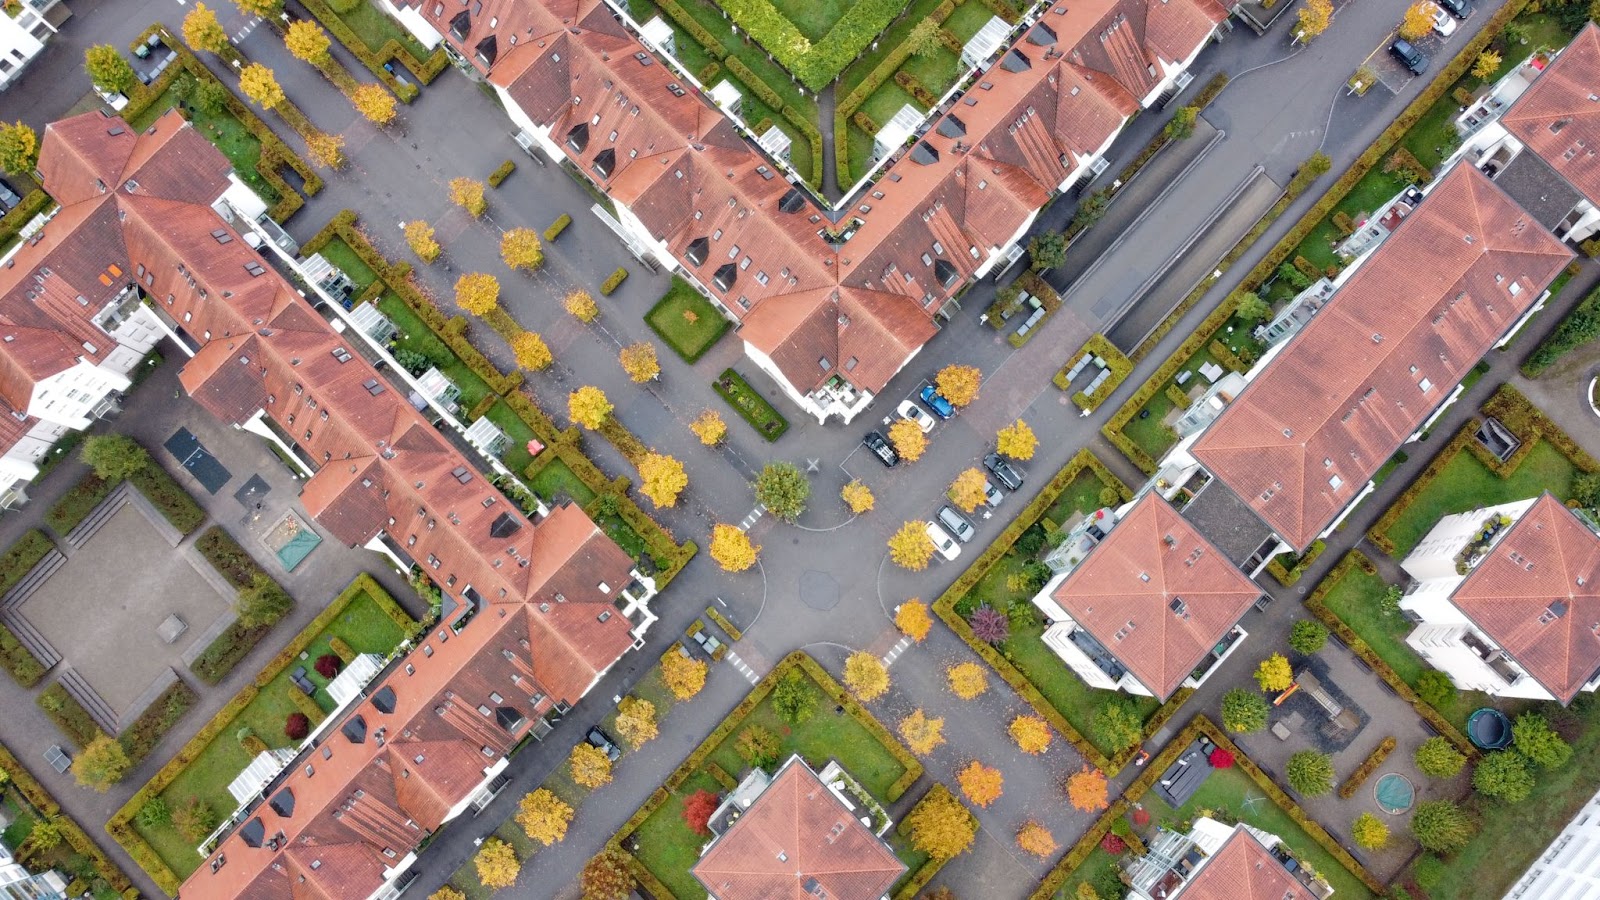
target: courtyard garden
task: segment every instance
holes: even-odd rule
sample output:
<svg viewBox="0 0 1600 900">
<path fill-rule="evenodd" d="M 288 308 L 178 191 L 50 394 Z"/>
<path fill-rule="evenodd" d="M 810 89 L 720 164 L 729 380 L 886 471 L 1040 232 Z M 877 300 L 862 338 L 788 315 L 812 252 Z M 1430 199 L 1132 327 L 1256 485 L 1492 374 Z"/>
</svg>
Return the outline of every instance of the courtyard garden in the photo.
<svg viewBox="0 0 1600 900">
<path fill-rule="evenodd" d="M 163 93 L 143 111 L 129 120 L 129 127 L 142 132 L 173 107 L 182 105 L 184 114 L 200 134 L 208 139 L 230 161 L 234 170 L 269 206 L 278 202 L 281 196 L 278 190 L 259 174 L 262 146 L 260 141 L 242 121 L 226 108 L 210 110 L 188 102 L 199 82 L 191 73 L 182 70 Z"/>
<path fill-rule="evenodd" d="M 645 315 L 645 320 L 651 329 L 686 362 L 693 363 L 706 353 L 732 325 L 712 304 L 687 282 L 675 275 L 669 290 Z"/>
<path fill-rule="evenodd" d="M 357 654 L 390 655 L 416 625 L 372 577 L 362 574 L 268 664 L 252 684 L 239 694 L 113 817 L 107 828 L 161 884 L 164 876 L 182 880 L 203 861 L 193 848 L 237 806 L 227 787 L 263 749 L 298 747 L 301 739 L 289 737 L 291 716 L 304 716 L 311 728 L 335 708 L 326 688 L 332 677 L 321 668 L 336 673 Z M 316 688 L 310 698 L 300 692 L 291 679 L 295 668 Z M 340 661 L 335 665 L 312 663 L 331 655 Z M 211 823 L 198 828 L 192 822 Z"/>
</svg>

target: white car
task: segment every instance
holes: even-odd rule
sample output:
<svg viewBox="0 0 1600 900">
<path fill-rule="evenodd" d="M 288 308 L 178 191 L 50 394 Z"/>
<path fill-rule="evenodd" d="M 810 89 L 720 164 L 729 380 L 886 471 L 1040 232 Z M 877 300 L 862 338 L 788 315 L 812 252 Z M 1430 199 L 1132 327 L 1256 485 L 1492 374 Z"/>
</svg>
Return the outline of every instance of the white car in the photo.
<svg viewBox="0 0 1600 900">
<path fill-rule="evenodd" d="M 997 488 L 986 477 L 984 487 L 984 491 L 985 501 L 989 507 L 993 508 L 998 507 L 1004 498 L 1004 494 Z"/>
<path fill-rule="evenodd" d="M 1433 30 L 1442 37 L 1448 37 L 1456 30 L 1457 22 L 1449 13 L 1436 4 L 1429 2 L 1428 6 L 1433 20 Z"/>
<path fill-rule="evenodd" d="M 929 520 L 926 524 L 926 532 L 937 550 L 946 560 L 955 560 L 960 554 L 961 548 L 950 534 L 936 522 Z"/>
<path fill-rule="evenodd" d="M 907 398 L 901 402 L 897 408 L 897 412 L 902 418 L 911 420 L 917 424 L 924 433 L 930 433 L 936 425 L 935 419 L 912 400 Z"/>
</svg>

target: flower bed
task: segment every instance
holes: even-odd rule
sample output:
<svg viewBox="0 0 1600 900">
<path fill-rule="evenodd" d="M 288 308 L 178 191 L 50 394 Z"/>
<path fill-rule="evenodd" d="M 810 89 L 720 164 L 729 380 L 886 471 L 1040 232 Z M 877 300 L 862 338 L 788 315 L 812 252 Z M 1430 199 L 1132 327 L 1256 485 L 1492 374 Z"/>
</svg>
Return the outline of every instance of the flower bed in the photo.
<svg viewBox="0 0 1600 900">
<path fill-rule="evenodd" d="M 724 370 L 713 385 L 716 393 L 732 406 L 739 417 L 755 428 L 762 437 L 770 442 L 776 441 L 789 427 L 788 421 L 738 373 L 733 368 Z"/>
<path fill-rule="evenodd" d="M 1077 392 L 1072 395 L 1073 402 L 1086 411 L 1095 410 L 1131 374 L 1133 366 L 1131 361 L 1102 334 L 1097 333 L 1090 336 L 1084 344 L 1053 377 L 1052 382 L 1063 391 L 1071 389 L 1071 381 L 1066 377 L 1071 368 L 1087 354 L 1093 354 L 1104 360 L 1110 376 L 1091 393 Z"/>
</svg>

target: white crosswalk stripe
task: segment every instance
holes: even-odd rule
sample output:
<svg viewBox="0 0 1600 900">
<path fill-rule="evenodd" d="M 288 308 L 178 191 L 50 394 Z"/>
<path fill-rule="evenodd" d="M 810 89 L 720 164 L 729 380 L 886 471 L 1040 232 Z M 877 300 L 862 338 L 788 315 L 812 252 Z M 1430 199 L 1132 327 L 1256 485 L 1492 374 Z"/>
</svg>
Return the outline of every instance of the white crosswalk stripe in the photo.
<svg viewBox="0 0 1600 900">
<path fill-rule="evenodd" d="M 752 684 L 758 683 L 760 679 L 759 675 L 752 669 L 734 652 L 730 650 L 724 658 L 730 663 Z"/>
<path fill-rule="evenodd" d="M 765 514 L 766 509 L 764 505 L 759 504 L 741 521 L 740 530 L 746 531 Z"/>
<path fill-rule="evenodd" d="M 904 651 L 912 642 L 910 636 L 902 638 L 881 660 L 886 667 L 891 665 Z"/>
</svg>

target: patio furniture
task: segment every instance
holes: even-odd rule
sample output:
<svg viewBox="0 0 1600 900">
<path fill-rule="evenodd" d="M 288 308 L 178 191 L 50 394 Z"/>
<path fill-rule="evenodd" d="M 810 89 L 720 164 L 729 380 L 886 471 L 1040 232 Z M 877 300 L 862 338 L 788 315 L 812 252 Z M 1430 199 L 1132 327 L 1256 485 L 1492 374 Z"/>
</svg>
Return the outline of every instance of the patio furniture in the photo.
<svg viewBox="0 0 1600 900">
<path fill-rule="evenodd" d="M 296 681 L 303 680 L 307 673 L 307 669 L 302 666 L 294 669 L 291 674 L 291 679 Z"/>
<path fill-rule="evenodd" d="M 1193 376 L 1193 372 L 1189 370 L 1186 370 L 1179 373 L 1174 380 L 1177 385 L 1182 386 L 1186 384 Z"/>
<path fill-rule="evenodd" d="M 1291 731 L 1281 721 L 1274 723 L 1271 727 L 1271 733 L 1281 741 L 1287 741 L 1291 736 Z"/>
<path fill-rule="evenodd" d="M 71 758 L 62 749 L 59 745 L 52 745 L 44 751 L 44 756 L 50 766 L 59 773 L 65 773 L 71 766 Z"/>
<path fill-rule="evenodd" d="M 1209 382 L 1213 383 L 1222 375 L 1224 371 L 1222 366 L 1213 362 L 1203 363 L 1199 368 L 1199 374 Z"/>
</svg>

